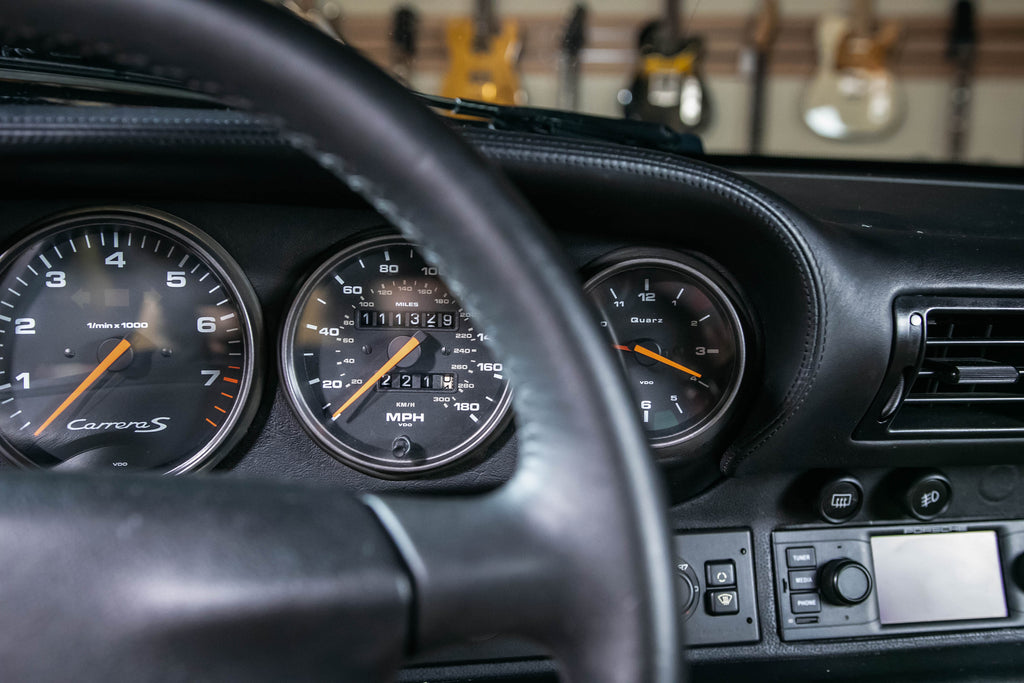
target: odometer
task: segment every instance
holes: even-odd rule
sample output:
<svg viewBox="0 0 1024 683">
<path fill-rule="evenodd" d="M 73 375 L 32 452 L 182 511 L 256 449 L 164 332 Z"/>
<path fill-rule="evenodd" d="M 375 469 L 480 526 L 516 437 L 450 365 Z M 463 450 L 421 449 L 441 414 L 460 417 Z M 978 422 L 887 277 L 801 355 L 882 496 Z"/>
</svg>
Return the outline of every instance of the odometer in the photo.
<svg viewBox="0 0 1024 683">
<path fill-rule="evenodd" d="M 151 210 L 113 209 L 71 212 L 48 221 L 4 254 L 0 278 L 0 439 L 6 456 L 21 465 L 63 469 L 150 470 L 177 473 L 212 466 L 237 438 L 253 415 L 260 316 L 252 289 L 226 252 L 190 224 Z"/>
<path fill-rule="evenodd" d="M 282 337 L 280 361 L 287 397 L 306 429 L 334 456 L 359 470 L 386 477 L 410 476 L 451 463 L 478 447 L 505 422 L 510 404 L 510 389 L 501 364 L 495 362 L 484 342 L 487 338 L 449 292 L 434 267 L 427 265 L 415 248 L 398 237 L 387 235 L 365 240 L 338 253 L 321 266 L 303 283 L 286 319 Z"/>
</svg>

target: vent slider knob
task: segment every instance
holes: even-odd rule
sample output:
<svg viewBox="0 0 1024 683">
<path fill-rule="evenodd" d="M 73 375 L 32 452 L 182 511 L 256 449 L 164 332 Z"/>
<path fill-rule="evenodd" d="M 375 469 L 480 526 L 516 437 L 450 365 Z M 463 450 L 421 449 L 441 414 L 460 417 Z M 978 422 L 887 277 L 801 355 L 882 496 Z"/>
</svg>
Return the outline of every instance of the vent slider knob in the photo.
<svg viewBox="0 0 1024 683">
<path fill-rule="evenodd" d="M 1020 374 L 1015 366 L 1002 364 L 991 360 L 977 358 L 969 359 L 928 359 L 925 364 L 936 371 L 938 379 L 944 383 L 957 385 L 974 384 L 1011 384 L 1017 382 Z"/>
</svg>

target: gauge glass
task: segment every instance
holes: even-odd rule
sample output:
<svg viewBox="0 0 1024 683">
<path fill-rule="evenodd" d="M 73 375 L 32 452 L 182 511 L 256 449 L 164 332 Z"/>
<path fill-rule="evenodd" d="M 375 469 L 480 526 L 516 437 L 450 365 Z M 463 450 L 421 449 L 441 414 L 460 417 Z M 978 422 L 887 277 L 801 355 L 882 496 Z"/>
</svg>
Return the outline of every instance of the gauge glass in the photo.
<svg viewBox="0 0 1024 683">
<path fill-rule="evenodd" d="M 139 210 L 98 210 L 72 213 L 55 218 L 4 254 L 0 271 L 0 435 L 6 456 L 24 466 L 66 469 L 187 471 L 210 466 L 228 449 L 251 418 L 258 317 L 251 289 L 229 257 L 207 237 L 188 224 L 161 213 Z"/>
<path fill-rule="evenodd" d="M 488 338 L 456 301 L 431 266 L 406 241 L 391 235 L 372 238 L 342 251 L 316 270 L 301 288 L 284 325 L 280 362 L 288 398 L 307 430 L 332 454 L 355 468 L 383 477 L 411 476 L 450 463 L 473 450 L 498 431 L 509 413 L 510 389 L 501 364 L 496 362 L 484 342 Z"/>
<path fill-rule="evenodd" d="M 743 331 L 736 310 L 710 270 L 700 262 L 679 255 L 672 258 L 641 257 L 624 259 L 604 268 L 586 283 L 585 290 L 600 312 L 602 327 L 608 332 L 610 345 L 622 361 L 645 432 L 655 448 L 666 448 L 680 444 L 709 429 L 727 410 L 738 392 L 745 359 Z"/>
</svg>

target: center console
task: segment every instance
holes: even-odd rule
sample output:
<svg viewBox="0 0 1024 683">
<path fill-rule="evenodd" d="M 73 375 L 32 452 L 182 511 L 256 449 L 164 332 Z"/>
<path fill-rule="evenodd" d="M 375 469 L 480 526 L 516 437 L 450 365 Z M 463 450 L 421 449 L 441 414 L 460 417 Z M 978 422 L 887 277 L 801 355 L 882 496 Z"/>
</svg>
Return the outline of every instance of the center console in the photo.
<svg viewBox="0 0 1024 683">
<path fill-rule="evenodd" d="M 780 635 L 786 641 L 868 637 L 970 629 L 999 628 L 1024 625 L 1024 604 L 1019 587 L 1024 560 L 1024 522 L 1020 521 L 784 530 L 772 534 L 775 591 L 780 615 Z"/>
</svg>

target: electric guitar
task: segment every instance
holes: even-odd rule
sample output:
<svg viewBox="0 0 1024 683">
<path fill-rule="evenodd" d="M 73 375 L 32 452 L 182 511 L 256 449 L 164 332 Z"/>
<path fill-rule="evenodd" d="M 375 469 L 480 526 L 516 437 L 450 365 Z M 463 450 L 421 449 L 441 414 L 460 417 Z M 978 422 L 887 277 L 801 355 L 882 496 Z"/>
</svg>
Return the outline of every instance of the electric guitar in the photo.
<svg viewBox="0 0 1024 683">
<path fill-rule="evenodd" d="M 391 39 L 390 66 L 392 71 L 399 81 L 408 86 L 411 74 L 413 61 L 415 56 L 418 25 L 418 17 L 415 11 L 407 6 L 402 6 L 394 12 Z"/>
<path fill-rule="evenodd" d="M 574 111 L 578 108 L 579 92 L 580 61 L 579 56 L 585 41 L 585 31 L 587 10 L 583 4 L 577 4 L 573 10 L 562 41 L 562 49 L 559 56 L 557 106 L 560 110 L 569 111 Z"/>
<path fill-rule="evenodd" d="M 746 69 L 751 77 L 750 98 L 750 114 L 748 124 L 748 152 L 752 155 L 761 154 L 763 141 L 765 86 L 769 54 L 777 33 L 778 25 L 778 0 L 762 0 L 761 9 L 754 18 L 750 28 L 745 53 Z"/>
<path fill-rule="evenodd" d="M 516 68 L 521 50 L 518 24 L 512 20 L 497 21 L 491 0 L 476 0 L 476 8 L 472 18 L 449 20 L 446 31 L 446 43 L 448 51 L 449 68 L 442 82 L 441 94 L 446 97 L 469 99 L 504 105 L 525 104 L 525 97 Z"/>
<path fill-rule="evenodd" d="M 700 66 L 703 55 L 703 40 L 697 36 L 686 36 L 681 27 L 680 10 L 681 0 L 665 0 L 664 17 L 643 27 L 638 42 L 639 52 L 636 73 L 632 84 L 622 98 L 625 117 L 660 123 L 680 132 L 691 132 L 704 126 L 708 122 L 710 108 L 703 79 L 700 74 Z"/>
<path fill-rule="evenodd" d="M 974 61 L 976 54 L 976 39 L 973 3 L 969 0 L 959 0 L 954 6 L 947 55 L 952 62 L 955 70 L 951 93 L 948 140 L 948 148 L 950 160 L 955 162 L 962 161 L 967 132 L 968 117 L 972 95 L 972 84 Z"/>
<path fill-rule="evenodd" d="M 827 15 L 820 20 L 817 31 L 818 63 L 816 74 L 804 93 L 802 109 L 804 123 L 820 137 L 837 140 L 881 138 L 890 133 L 901 122 L 904 108 L 903 95 L 888 65 L 891 50 L 899 37 L 900 29 L 896 23 L 886 22 L 875 31 L 871 0 L 852 0 L 852 9 L 849 17 Z"/>
</svg>

